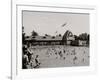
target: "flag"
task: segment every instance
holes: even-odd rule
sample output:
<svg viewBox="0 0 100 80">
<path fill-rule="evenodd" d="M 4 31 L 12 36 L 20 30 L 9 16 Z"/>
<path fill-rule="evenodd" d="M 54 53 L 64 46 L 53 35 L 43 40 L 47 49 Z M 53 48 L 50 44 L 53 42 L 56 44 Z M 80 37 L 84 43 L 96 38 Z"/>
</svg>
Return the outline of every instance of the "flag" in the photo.
<svg viewBox="0 0 100 80">
<path fill-rule="evenodd" d="M 66 25 L 67 23 L 64 23 L 61 27 L 67 26 Z"/>
</svg>

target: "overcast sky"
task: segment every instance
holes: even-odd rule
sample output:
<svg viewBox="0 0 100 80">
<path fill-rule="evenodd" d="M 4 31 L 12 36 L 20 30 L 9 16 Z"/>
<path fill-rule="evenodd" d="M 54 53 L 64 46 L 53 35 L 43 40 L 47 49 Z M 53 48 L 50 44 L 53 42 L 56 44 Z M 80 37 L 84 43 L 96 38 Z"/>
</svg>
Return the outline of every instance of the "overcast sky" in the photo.
<svg viewBox="0 0 100 80">
<path fill-rule="evenodd" d="M 31 33 L 33 30 L 37 32 L 39 35 L 43 36 L 45 34 L 54 35 L 54 36 L 58 34 L 62 34 L 62 35 L 64 34 L 66 30 L 70 30 L 73 34 L 78 35 L 81 33 L 85 33 L 83 32 L 89 33 L 89 14 L 82 14 L 66 13 L 59 13 L 45 12 L 41 12 L 27 11 L 23 11 L 23 25 L 21 26 L 24 26 L 24 31 L 26 34 L 27 35 L 31 35 Z"/>
</svg>

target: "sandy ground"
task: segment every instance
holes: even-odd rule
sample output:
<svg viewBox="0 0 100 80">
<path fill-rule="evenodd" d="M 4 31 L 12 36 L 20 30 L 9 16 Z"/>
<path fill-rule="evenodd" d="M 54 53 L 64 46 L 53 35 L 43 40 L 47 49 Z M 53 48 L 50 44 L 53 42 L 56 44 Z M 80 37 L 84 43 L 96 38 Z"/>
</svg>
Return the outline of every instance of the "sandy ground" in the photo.
<svg viewBox="0 0 100 80">
<path fill-rule="evenodd" d="M 58 45 L 54 46 L 35 46 L 31 48 L 31 52 L 34 54 L 32 54 L 31 65 L 30 63 L 29 68 L 33 68 L 36 64 L 35 59 L 36 55 L 38 55 L 38 59 L 39 63 L 40 63 L 39 68 L 44 68 L 59 67 L 65 67 L 80 66 L 89 66 L 89 56 L 90 58 L 89 53 L 89 48 L 87 47 L 81 47 L 65 46 Z"/>
</svg>

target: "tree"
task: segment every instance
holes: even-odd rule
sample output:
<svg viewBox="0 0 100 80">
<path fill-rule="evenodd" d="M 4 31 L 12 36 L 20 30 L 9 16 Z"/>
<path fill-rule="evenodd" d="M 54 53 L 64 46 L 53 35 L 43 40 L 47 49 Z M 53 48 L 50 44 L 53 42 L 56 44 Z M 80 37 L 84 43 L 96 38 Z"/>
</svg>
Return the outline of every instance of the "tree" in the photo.
<svg viewBox="0 0 100 80">
<path fill-rule="evenodd" d="M 44 35 L 46 36 L 50 36 L 52 35 L 46 34 Z"/>
<path fill-rule="evenodd" d="M 89 39 L 90 41 L 89 37 L 90 39 L 90 35 L 86 33 L 83 33 L 79 35 L 79 40 L 85 40 L 87 45 L 89 45 Z"/>
<path fill-rule="evenodd" d="M 89 42 L 90 38 L 89 40 L 90 36 L 88 33 L 88 38 L 87 38 Z"/>
<path fill-rule="evenodd" d="M 89 46 L 90 36 L 90 35 L 88 33 L 87 43 Z"/>
<path fill-rule="evenodd" d="M 63 35 L 59 34 L 60 37 Z"/>
<path fill-rule="evenodd" d="M 33 30 L 32 32 L 31 32 L 33 37 L 38 36 L 38 33 Z"/>
<path fill-rule="evenodd" d="M 87 33 L 83 33 L 79 35 L 79 39 L 82 40 L 88 40 L 88 34 Z"/>
<path fill-rule="evenodd" d="M 52 36 L 53 40 L 55 37 L 56 36 Z"/>
<path fill-rule="evenodd" d="M 45 34 L 45 36 L 50 36 L 47 34 Z"/>
<path fill-rule="evenodd" d="M 25 35 L 24 30 L 24 26 L 22 26 L 22 43 L 25 44 Z"/>
</svg>

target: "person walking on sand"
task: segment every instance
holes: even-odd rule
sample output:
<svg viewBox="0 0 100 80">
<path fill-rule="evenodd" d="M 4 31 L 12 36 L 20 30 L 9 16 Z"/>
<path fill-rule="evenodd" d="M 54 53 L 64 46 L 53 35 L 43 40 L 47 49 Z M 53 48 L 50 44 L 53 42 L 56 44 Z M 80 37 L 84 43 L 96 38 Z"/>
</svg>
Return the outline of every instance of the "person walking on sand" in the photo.
<svg viewBox="0 0 100 80">
<path fill-rule="evenodd" d="M 38 56 L 39 57 L 37 54 L 35 60 L 36 66 L 33 67 L 35 68 L 39 68 L 40 64 L 39 60 Z"/>
<path fill-rule="evenodd" d="M 27 67 L 29 63 L 29 59 L 28 58 L 27 53 L 24 53 L 23 58 L 23 69 L 27 69 L 29 67 Z"/>
<path fill-rule="evenodd" d="M 33 54 L 30 48 L 27 48 L 27 53 L 29 61 L 30 62 L 32 57 L 32 53 Z"/>
<path fill-rule="evenodd" d="M 75 56 L 73 59 L 73 64 L 75 64 L 77 59 L 79 59 Z"/>
</svg>

